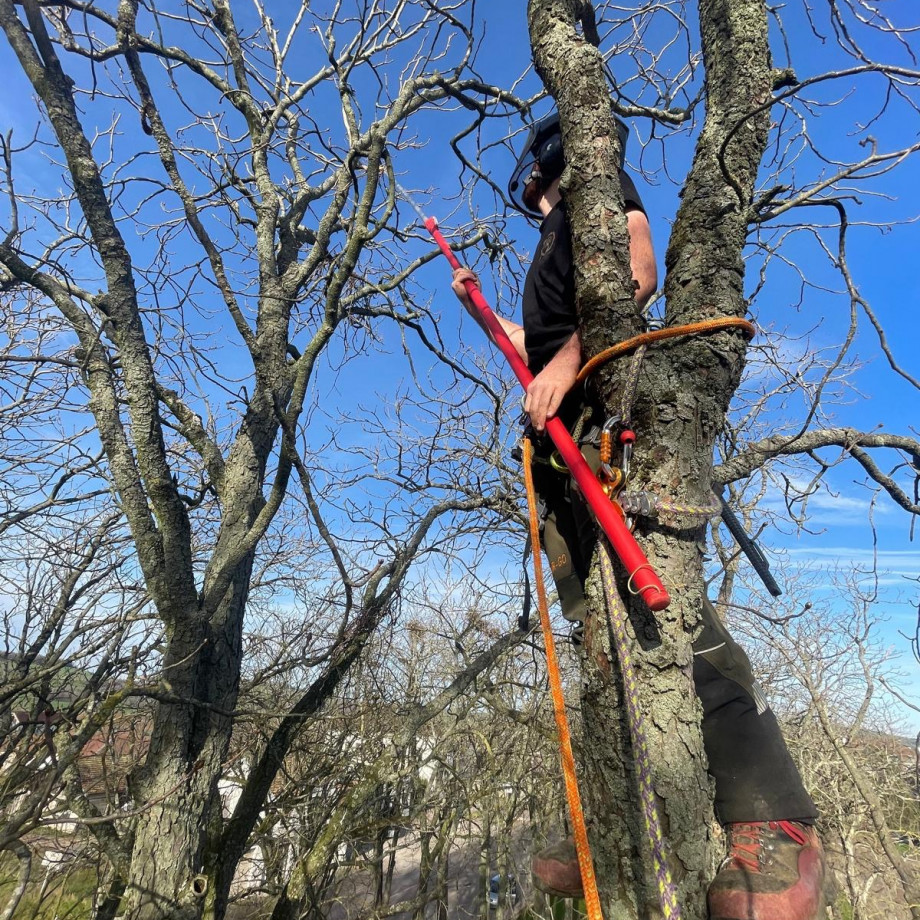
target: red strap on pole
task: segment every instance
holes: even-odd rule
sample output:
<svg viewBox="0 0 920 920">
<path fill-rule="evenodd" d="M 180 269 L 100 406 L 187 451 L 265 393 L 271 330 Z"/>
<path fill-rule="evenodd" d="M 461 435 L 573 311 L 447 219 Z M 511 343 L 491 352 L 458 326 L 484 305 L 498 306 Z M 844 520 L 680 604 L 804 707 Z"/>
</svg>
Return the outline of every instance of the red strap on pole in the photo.
<svg viewBox="0 0 920 920">
<path fill-rule="evenodd" d="M 652 611 L 664 610 L 670 602 L 670 597 L 627 526 L 620 511 L 610 501 L 562 422 L 557 417 L 547 420 L 546 430 L 595 515 L 600 526 L 629 574 L 629 589 L 639 594 Z M 474 282 L 468 280 L 465 284 L 466 290 L 498 347 L 504 355 L 522 386 L 527 389 L 533 379 L 533 375 L 517 351 Z M 454 269 L 462 267 L 442 234 L 434 217 L 429 217 L 424 220 L 426 228 Z"/>
</svg>

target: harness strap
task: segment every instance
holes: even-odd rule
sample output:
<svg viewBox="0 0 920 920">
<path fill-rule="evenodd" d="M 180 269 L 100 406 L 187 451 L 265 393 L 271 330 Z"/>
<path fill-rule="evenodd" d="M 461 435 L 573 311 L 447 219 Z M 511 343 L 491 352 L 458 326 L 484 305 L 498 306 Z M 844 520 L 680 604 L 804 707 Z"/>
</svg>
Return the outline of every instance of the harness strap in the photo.
<svg viewBox="0 0 920 920">
<path fill-rule="evenodd" d="M 530 519 L 530 535 L 533 549 L 534 569 L 540 619 L 544 640 L 551 695 L 557 727 L 565 788 L 584 893 L 588 920 L 603 920 L 603 917 L 578 784 L 558 660 L 551 628 L 540 553 L 539 525 L 532 469 L 533 448 L 530 439 L 525 437 L 523 443 L 524 475 Z"/>
</svg>

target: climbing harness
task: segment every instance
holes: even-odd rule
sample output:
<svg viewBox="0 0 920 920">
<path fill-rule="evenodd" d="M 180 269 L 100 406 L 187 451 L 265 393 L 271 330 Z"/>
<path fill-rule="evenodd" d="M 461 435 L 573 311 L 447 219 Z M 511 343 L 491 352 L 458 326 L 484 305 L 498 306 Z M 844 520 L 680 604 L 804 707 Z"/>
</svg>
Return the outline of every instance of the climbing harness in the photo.
<svg viewBox="0 0 920 920">
<path fill-rule="evenodd" d="M 752 338 L 756 329 L 750 321 L 735 317 L 722 317 L 674 327 L 657 327 L 606 349 L 587 362 L 577 375 L 575 385 L 583 384 L 601 365 L 619 356 L 633 352 L 633 358 L 622 393 L 619 417 L 614 417 L 604 426 L 609 438 L 613 422 L 624 426 L 619 438 L 624 445 L 623 478 L 628 478 L 628 467 L 632 449 L 627 447 L 623 436 L 635 436 L 628 428 L 642 360 L 649 345 L 672 338 L 696 334 L 703 334 L 729 328 L 738 328 Z M 719 495 L 715 498 L 719 505 L 716 511 L 773 598 L 781 596 L 782 591 L 769 569 L 769 563 L 759 546 L 745 531 L 740 521 L 723 497 Z M 682 510 L 671 504 L 671 510 L 677 513 L 692 514 L 691 510 Z M 665 511 L 669 508 L 662 500 L 655 506 Z M 621 496 L 619 502 L 629 514 Z M 604 445 L 602 440 L 602 463 Z"/>
<path fill-rule="evenodd" d="M 619 437 L 624 446 L 622 471 L 624 482 L 628 477 L 628 468 L 632 450 L 626 439 L 635 437 L 628 427 L 631 422 L 631 411 L 637 387 L 642 360 L 649 345 L 667 339 L 696 334 L 703 334 L 729 328 L 738 328 L 752 338 L 756 329 L 749 321 L 735 317 L 723 317 L 674 327 L 657 327 L 606 349 L 587 362 L 576 377 L 575 385 L 582 384 L 603 364 L 619 356 L 633 352 L 633 359 L 621 394 L 620 416 L 607 421 L 605 432 L 613 421 L 624 427 Z M 716 499 L 719 504 L 717 512 L 729 531 L 771 595 L 778 598 L 782 591 L 769 569 L 769 563 L 759 546 L 745 531 L 742 524 L 723 497 L 719 495 Z M 668 510 L 663 502 L 658 505 L 662 510 Z"/>
</svg>

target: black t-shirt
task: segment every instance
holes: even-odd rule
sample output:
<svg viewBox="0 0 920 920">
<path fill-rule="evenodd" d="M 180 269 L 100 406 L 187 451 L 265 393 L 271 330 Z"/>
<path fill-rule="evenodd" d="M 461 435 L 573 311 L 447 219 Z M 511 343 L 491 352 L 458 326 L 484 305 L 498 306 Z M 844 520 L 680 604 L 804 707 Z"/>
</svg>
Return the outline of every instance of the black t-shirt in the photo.
<svg viewBox="0 0 920 920">
<path fill-rule="evenodd" d="M 525 280 L 522 305 L 525 345 L 531 372 L 535 374 L 542 370 L 578 327 L 575 299 L 574 274 L 570 231 L 563 204 L 559 202 L 541 223 L 539 244 Z M 620 170 L 620 180 L 626 207 L 645 211 L 634 184 L 627 174 Z"/>
</svg>

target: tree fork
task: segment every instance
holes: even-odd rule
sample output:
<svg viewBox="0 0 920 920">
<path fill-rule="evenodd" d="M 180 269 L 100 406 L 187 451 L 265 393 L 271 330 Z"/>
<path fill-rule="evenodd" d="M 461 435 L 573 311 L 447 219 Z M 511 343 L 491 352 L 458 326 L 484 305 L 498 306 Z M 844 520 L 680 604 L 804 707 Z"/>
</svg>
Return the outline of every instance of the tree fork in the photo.
<svg viewBox="0 0 920 920">
<path fill-rule="evenodd" d="M 667 254 L 667 322 L 674 325 L 723 315 L 744 316 L 742 248 L 746 238 L 753 185 L 766 142 L 769 111 L 749 114 L 770 99 L 772 73 L 767 43 L 766 10 L 762 0 L 702 0 L 699 6 L 706 76 L 707 115 Z M 625 214 L 615 170 L 619 154 L 600 53 L 575 30 L 583 5 L 573 0 L 530 0 L 528 14 L 535 67 L 558 104 L 568 167 L 562 185 L 572 230 L 578 308 L 586 359 L 641 328 L 641 318 L 632 296 Z M 675 597 L 671 607 L 655 619 L 631 597 L 626 598 L 638 648 L 633 651 L 639 679 L 639 709 L 649 715 L 647 730 L 662 821 L 671 843 L 672 869 L 685 917 L 705 917 L 705 885 L 716 867 L 710 839 L 711 793 L 699 724 L 699 707 L 692 689 L 692 636 L 698 625 L 703 591 L 702 561 L 705 527 L 676 531 L 645 524 L 636 529 L 649 558 Z M 639 439 L 635 461 L 637 487 L 697 503 L 710 489 L 714 443 L 743 369 L 744 341 L 736 332 L 722 332 L 703 343 L 692 339 L 647 355 L 633 412 Z M 597 742 L 583 751 L 582 765 L 596 864 L 608 918 L 658 913 L 625 737 L 620 686 L 608 631 L 588 626 L 582 692 L 585 721 Z M 599 375 L 597 384 L 609 415 L 615 413 L 625 362 Z M 593 577 L 589 586 L 589 602 L 598 610 L 603 597 Z"/>
</svg>

